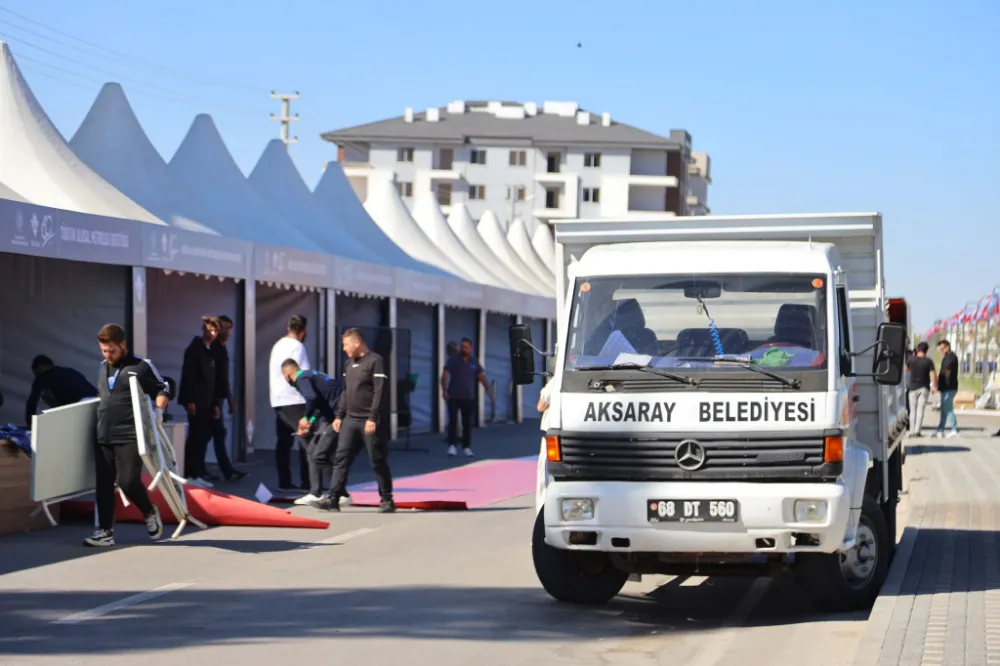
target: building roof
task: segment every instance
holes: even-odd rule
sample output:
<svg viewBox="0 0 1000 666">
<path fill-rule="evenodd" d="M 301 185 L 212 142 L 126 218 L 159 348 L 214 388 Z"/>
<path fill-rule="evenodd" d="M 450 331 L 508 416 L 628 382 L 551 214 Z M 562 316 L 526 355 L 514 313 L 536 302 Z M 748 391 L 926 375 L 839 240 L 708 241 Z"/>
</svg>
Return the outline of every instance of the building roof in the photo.
<svg viewBox="0 0 1000 666">
<path fill-rule="evenodd" d="M 402 116 L 323 133 L 322 139 L 339 144 L 384 142 L 388 143 L 411 142 L 415 143 L 460 144 L 488 141 L 516 145 L 578 145 L 617 146 L 635 148 L 682 149 L 689 136 L 685 130 L 671 130 L 671 137 L 663 137 L 614 120 L 609 116 L 587 112 L 571 102 L 547 102 L 543 104 L 508 102 L 463 101 L 423 112 L 409 110 Z"/>
</svg>

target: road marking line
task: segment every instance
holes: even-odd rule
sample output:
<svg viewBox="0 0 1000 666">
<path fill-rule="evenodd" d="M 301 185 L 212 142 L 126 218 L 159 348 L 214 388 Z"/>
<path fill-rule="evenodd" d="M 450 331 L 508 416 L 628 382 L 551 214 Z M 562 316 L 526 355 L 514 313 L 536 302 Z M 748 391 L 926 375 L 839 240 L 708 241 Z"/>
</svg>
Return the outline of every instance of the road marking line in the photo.
<svg viewBox="0 0 1000 666">
<path fill-rule="evenodd" d="M 171 592 L 190 587 L 194 583 L 172 583 L 141 593 L 137 594 L 85 611 L 67 616 L 61 619 L 53 621 L 52 624 L 74 624 L 98 618 L 117 610 L 144 602 Z"/>
<path fill-rule="evenodd" d="M 737 631 L 760 602 L 774 579 L 766 577 L 758 577 L 736 607 L 720 626 L 721 632 L 711 638 L 707 649 L 699 654 L 694 661 L 689 662 L 688 666 L 715 666 L 725 654 L 731 644 L 737 635 Z"/>
<path fill-rule="evenodd" d="M 346 542 L 350 540 L 379 530 L 382 527 L 365 527 L 341 534 L 329 537 L 314 543 L 304 545 L 299 548 L 303 549 L 307 549 L 317 545 L 337 544 Z"/>
<path fill-rule="evenodd" d="M 698 586 L 708 579 L 704 576 L 690 576 L 685 579 L 679 583 L 679 586 L 686 587 Z"/>
</svg>

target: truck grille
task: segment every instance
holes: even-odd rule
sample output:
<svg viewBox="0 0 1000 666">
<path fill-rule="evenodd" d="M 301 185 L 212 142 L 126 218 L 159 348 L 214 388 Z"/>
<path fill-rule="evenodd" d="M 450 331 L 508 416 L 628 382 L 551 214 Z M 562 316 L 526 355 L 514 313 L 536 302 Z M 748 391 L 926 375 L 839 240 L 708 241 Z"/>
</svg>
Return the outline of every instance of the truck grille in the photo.
<svg viewBox="0 0 1000 666">
<path fill-rule="evenodd" d="M 551 465 L 550 471 L 555 477 L 599 479 L 652 480 L 793 479 L 838 476 L 841 464 L 824 464 L 824 440 L 822 434 L 811 435 L 763 434 L 752 437 L 740 437 L 698 434 L 643 435 L 632 438 L 614 438 L 599 434 L 566 433 L 560 437 L 563 462 Z M 687 440 L 694 440 L 704 452 L 704 462 L 696 469 L 687 469 L 678 462 L 677 448 Z M 691 460 L 686 460 L 686 467 L 691 467 Z"/>
</svg>

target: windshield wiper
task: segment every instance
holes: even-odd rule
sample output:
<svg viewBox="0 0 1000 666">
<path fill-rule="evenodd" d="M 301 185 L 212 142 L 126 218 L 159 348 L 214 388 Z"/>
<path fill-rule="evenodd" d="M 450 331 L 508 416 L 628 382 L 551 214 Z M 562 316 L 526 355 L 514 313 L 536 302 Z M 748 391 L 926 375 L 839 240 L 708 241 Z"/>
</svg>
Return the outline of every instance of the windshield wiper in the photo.
<svg viewBox="0 0 1000 666">
<path fill-rule="evenodd" d="M 698 385 L 697 380 L 687 376 L 672 373 L 645 365 L 630 361 L 621 363 L 596 366 L 591 366 L 576 368 L 577 371 L 608 370 L 616 370 L 621 369 L 638 370 L 652 374 L 681 383 L 694 386 Z"/>
<path fill-rule="evenodd" d="M 725 357 L 682 357 L 677 359 L 681 361 L 696 362 L 712 362 L 737 364 L 745 368 L 773 379 L 791 388 L 796 389 L 800 388 L 802 382 L 798 379 L 791 379 L 770 371 L 764 369 L 760 367 L 759 363 L 748 359 Z"/>
</svg>

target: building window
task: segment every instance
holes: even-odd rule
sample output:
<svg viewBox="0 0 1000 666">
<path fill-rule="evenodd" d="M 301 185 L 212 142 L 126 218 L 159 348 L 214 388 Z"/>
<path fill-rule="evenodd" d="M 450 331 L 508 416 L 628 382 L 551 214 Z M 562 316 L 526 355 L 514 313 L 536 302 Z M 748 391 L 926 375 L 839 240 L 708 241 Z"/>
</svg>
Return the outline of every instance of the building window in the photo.
<svg viewBox="0 0 1000 666">
<path fill-rule="evenodd" d="M 399 148 L 397 151 L 397 162 L 414 162 L 414 148 Z"/>
<path fill-rule="evenodd" d="M 548 173 L 561 173 L 561 153 L 554 152 L 552 153 L 548 153 L 546 163 Z"/>
<path fill-rule="evenodd" d="M 583 188 L 583 202 L 594 203 L 600 203 L 600 188 Z"/>
<path fill-rule="evenodd" d="M 558 209 L 560 196 L 559 190 L 555 189 L 547 189 L 545 198 L 546 204 L 546 209 Z"/>
<path fill-rule="evenodd" d="M 584 166 L 592 168 L 599 168 L 601 165 L 601 153 L 584 153 Z"/>
<path fill-rule="evenodd" d="M 397 188 L 401 197 L 413 197 L 413 182 L 399 181 L 397 184 Z"/>
<path fill-rule="evenodd" d="M 469 160 L 470 164 L 485 165 L 486 163 L 486 150 L 474 149 L 470 151 L 470 158 Z"/>
<path fill-rule="evenodd" d="M 469 200 L 484 200 L 486 197 L 486 191 L 485 186 L 481 185 L 469 185 Z"/>
<path fill-rule="evenodd" d="M 451 206 L 452 187 L 451 183 L 439 183 L 437 186 L 437 198 L 439 206 Z"/>
<path fill-rule="evenodd" d="M 512 149 L 509 154 L 509 166 L 526 166 L 527 162 L 527 151 L 522 150 L 518 151 Z"/>
<path fill-rule="evenodd" d="M 506 199 L 510 201 L 513 190 L 515 193 L 516 201 L 525 201 L 526 197 L 526 190 L 525 186 L 517 186 L 516 188 L 508 187 L 507 190 Z"/>
</svg>

